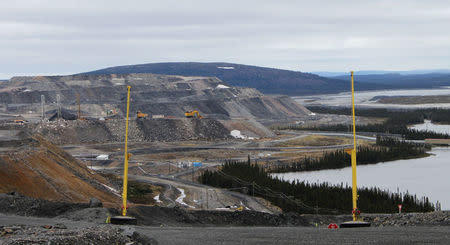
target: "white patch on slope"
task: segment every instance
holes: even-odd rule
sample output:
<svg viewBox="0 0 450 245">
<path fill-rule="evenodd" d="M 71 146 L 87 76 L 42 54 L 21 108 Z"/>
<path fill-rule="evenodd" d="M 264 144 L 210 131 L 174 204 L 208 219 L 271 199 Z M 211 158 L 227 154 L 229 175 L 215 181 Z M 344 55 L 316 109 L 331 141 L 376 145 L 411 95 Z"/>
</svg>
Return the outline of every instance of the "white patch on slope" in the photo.
<svg viewBox="0 0 450 245">
<path fill-rule="evenodd" d="M 180 192 L 181 193 L 179 197 L 176 200 L 176 202 L 181 203 L 179 204 L 192 208 L 196 208 L 193 206 L 191 206 L 187 204 L 183 201 L 186 196 L 184 190 L 185 189 L 177 188 Z"/>
<path fill-rule="evenodd" d="M 241 134 L 242 133 L 238 130 L 233 130 L 230 132 L 231 136 L 233 136 L 235 138 L 241 139 L 245 139 L 245 136 Z"/>
<path fill-rule="evenodd" d="M 160 200 L 160 196 L 158 193 L 158 195 L 154 197 L 154 199 L 157 203 L 161 203 L 163 201 Z"/>
<path fill-rule="evenodd" d="M 238 130 L 232 130 L 230 133 L 230 135 L 234 137 L 234 138 L 241 139 L 247 139 L 252 140 L 256 138 L 252 137 L 249 137 L 245 135 L 241 134 L 242 133 Z"/>
<path fill-rule="evenodd" d="M 108 189 L 115 195 L 121 197 L 121 196 L 117 190 L 109 186 L 102 183 L 99 183 Z"/>
<path fill-rule="evenodd" d="M 105 154 L 100 154 L 102 155 L 98 155 L 96 158 L 96 160 L 109 160 L 109 155 Z"/>
<path fill-rule="evenodd" d="M 234 67 L 230 66 L 225 66 L 223 67 L 216 67 L 219 69 L 229 70 L 236 69 Z"/>
<path fill-rule="evenodd" d="M 220 84 L 215 88 L 218 89 L 224 89 L 231 88 L 225 85 Z"/>
</svg>

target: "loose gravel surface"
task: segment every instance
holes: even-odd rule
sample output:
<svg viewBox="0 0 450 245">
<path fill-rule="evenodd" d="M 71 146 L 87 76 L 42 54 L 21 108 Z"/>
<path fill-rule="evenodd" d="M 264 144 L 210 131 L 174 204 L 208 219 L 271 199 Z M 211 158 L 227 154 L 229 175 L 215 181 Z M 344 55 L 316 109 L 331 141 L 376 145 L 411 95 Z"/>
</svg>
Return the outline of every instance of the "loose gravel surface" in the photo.
<svg viewBox="0 0 450 245">
<path fill-rule="evenodd" d="M 72 221 L 67 219 L 26 217 L 0 214 L 0 244 L 49 244 L 125 244 L 133 241 L 137 244 L 263 244 L 411 244 L 447 244 L 450 239 L 449 226 L 412 226 L 404 227 L 394 226 L 359 228 L 337 229 L 328 229 L 324 227 L 251 227 L 246 226 L 232 227 L 195 227 L 191 226 L 179 227 L 157 226 L 117 226 L 79 221 Z"/>
<path fill-rule="evenodd" d="M 367 228 L 327 229 L 329 223 L 339 223 L 350 220 L 350 215 L 319 215 L 273 214 L 251 211 L 194 211 L 181 208 L 171 208 L 144 206 L 130 207 L 128 214 L 138 218 L 138 226 L 116 226 L 106 223 L 107 217 L 117 215 L 118 211 L 95 206 L 87 208 L 88 204 L 73 204 L 35 200 L 17 195 L 1 194 L 0 199 L 0 244 L 132 244 L 177 244 L 196 244 L 200 241 L 205 244 L 365 244 L 403 244 L 416 243 L 447 244 L 450 239 L 450 211 L 442 211 L 426 213 L 384 214 L 364 214 L 364 219 L 373 225 Z"/>
<path fill-rule="evenodd" d="M 158 244 L 156 241 L 142 233 L 138 232 L 134 226 L 118 226 L 102 223 L 97 223 L 82 221 L 75 221 L 62 218 L 43 218 L 19 216 L 12 215 L 0 214 L 0 244 L 74 244 L 78 245 L 91 244 L 133 244 L 137 245 Z"/>
<path fill-rule="evenodd" d="M 161 244 L 199 244 L 201 240 L 201 244 L 308 244 L 412 244 L 447 244 L 450 239 L 450 235 L 449 228 L 440 226 L 435 227 L 429 226 L 423 226 L 419 227 L 379 227 L 339 229 L 331 230 L 324 228 L 298 227 L 208 227 L 204 228 L 192 227 L 138 227 L 137 230 L 141 233 L 153 238 Z"/>
<path fill-rule="evenodd" d="M 366 220 L 370 222 L 375 226 L 410 226 L 431 225 L 448 226 L 450 233 L 450 211 L 435 211 L 437 212 L 421 213 L 415 213 L 393 214 L 373 214 L 367 215 Z"/>
</svg>

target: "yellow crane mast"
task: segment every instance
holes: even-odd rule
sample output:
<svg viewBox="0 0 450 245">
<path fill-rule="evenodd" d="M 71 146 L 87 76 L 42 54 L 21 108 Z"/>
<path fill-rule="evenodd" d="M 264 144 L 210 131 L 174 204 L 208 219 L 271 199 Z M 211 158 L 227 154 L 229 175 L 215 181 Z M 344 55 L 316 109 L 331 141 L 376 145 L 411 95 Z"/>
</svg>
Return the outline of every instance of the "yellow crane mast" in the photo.
<svg viewBox="0 0 450 245">
<path fill-rule="evenodd" d="M 124 164 L 123 181 L 122 204 L 122 216 L 116 216 L 111 218 L 110 221 L 113 224 L 137 224 L 137 222 L 136 218 L 128 216 L 126 216 L 127 212 L 127 199 L 128 177 L 128 161 L 130 157 L 130 154 L 128 154 L 128 149 L 127 145 L 128 141 L 128 132 L 130 100 L 130 94 L 131 86 L 127 86 L 127 100 L 126 123 L 125 136 L 124 159 Z"/>
<path fill-rule="evenodd" d="M 346 149 L 346 152 L 351 155 L 352 177 L 352 213 L 353 221 L 345 222 L 340 225 L 341 228 L 364 227 L 370 226 L 370 223 L 363 221 L 360 216 L 360 212 L 357 206 L 358 195 L 357 192 L 357 176 L 356 165 L 357 167 L 356 158 L 357 143 L 356 140 L 356 129 L 355 110 L 354 87 L 354 73 L 355 72 L 351 71 L 351 81 L 352 103 L 352 112 L 353 134 L 353 149 Z"/>
</svg>

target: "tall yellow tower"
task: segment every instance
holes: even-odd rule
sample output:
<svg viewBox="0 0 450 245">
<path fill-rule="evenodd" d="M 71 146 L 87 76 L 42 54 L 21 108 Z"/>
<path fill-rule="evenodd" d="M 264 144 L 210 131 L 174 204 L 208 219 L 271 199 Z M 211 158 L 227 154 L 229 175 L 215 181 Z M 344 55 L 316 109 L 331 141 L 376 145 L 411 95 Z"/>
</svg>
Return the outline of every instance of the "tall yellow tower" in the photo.
<svg viewBox="0 0 450 245">
<path fill-rule="evenodd" d="M 360 216 L 360 212 L 357 206 L 358 195 L 357 192 L 357 187 L 356 154 L 357 147 L 356 136 L 356 127 L 355 110 L 354 87 L 354 73 L 355 72 L 351 71 L 351 83 L 352 105 L 352 112 L 353 134 L 353 149 L 347 149 L 346 152 L 351 155 L 352 179 L 352 213 L 353 221 L 345 222 L 340 225 L 341 228 L 360 227 L 367 227 L 371 224 L 363 221 Z"/>
<path fill-rule="evenodd" d="M 128 145 L 127 147 L 128 139 L 128 128 L 129 116 L 130 100 L 130 96 L 131 86 L 127 86 L 127 99 L 126 122 L 125 136 L 124 157 L 124 164 L 123 181 L 122 204 L 122 216 L 116 216 L 111 218 L 110 221 L 113 224 L 137 224 L 137 222 L 136 218 L 128 216 L 126 216 L 127 212 L 127 198 L 128 176 L 128 161 L 130 156 L 128 153 Z"/>
</svg>

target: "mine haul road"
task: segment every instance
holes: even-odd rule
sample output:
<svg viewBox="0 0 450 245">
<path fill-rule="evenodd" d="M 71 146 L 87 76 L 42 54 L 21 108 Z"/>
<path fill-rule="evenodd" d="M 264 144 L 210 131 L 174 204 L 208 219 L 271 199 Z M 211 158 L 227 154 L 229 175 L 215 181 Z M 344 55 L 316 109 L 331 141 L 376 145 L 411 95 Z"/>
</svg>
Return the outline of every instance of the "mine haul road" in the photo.
<svg viewBox="0 0 450 245">
<path fill-rule="evenodd" d="M 218 208 L 224 208 L 228 206 L 238 205 L 241 204 L 250 209 L 261 212 L 272 213 L 264 204 L 261 204 L 259 200 L 250 196 L 224 189 L 204 185 L 180 179 L 173 179 L 156 176 L 149 176 L 129 175 L 130 180 L 136 180 L 142 182 L 151 184 L 162 185 L 165 187 L 164 198 L 175 204 L 174 197 L 170 201 L 171 192 L 173 192 L 173 188 L 182 189 L 186 191 L 186 199 L 190 199 L 190 203 L 198 209 L 205 209 L 214 210 Z M 198 203 L 191 203 L 194 196 Z M 206 199 L 207 201 L 207 207 L 206 204 Z"/>
</svg>

